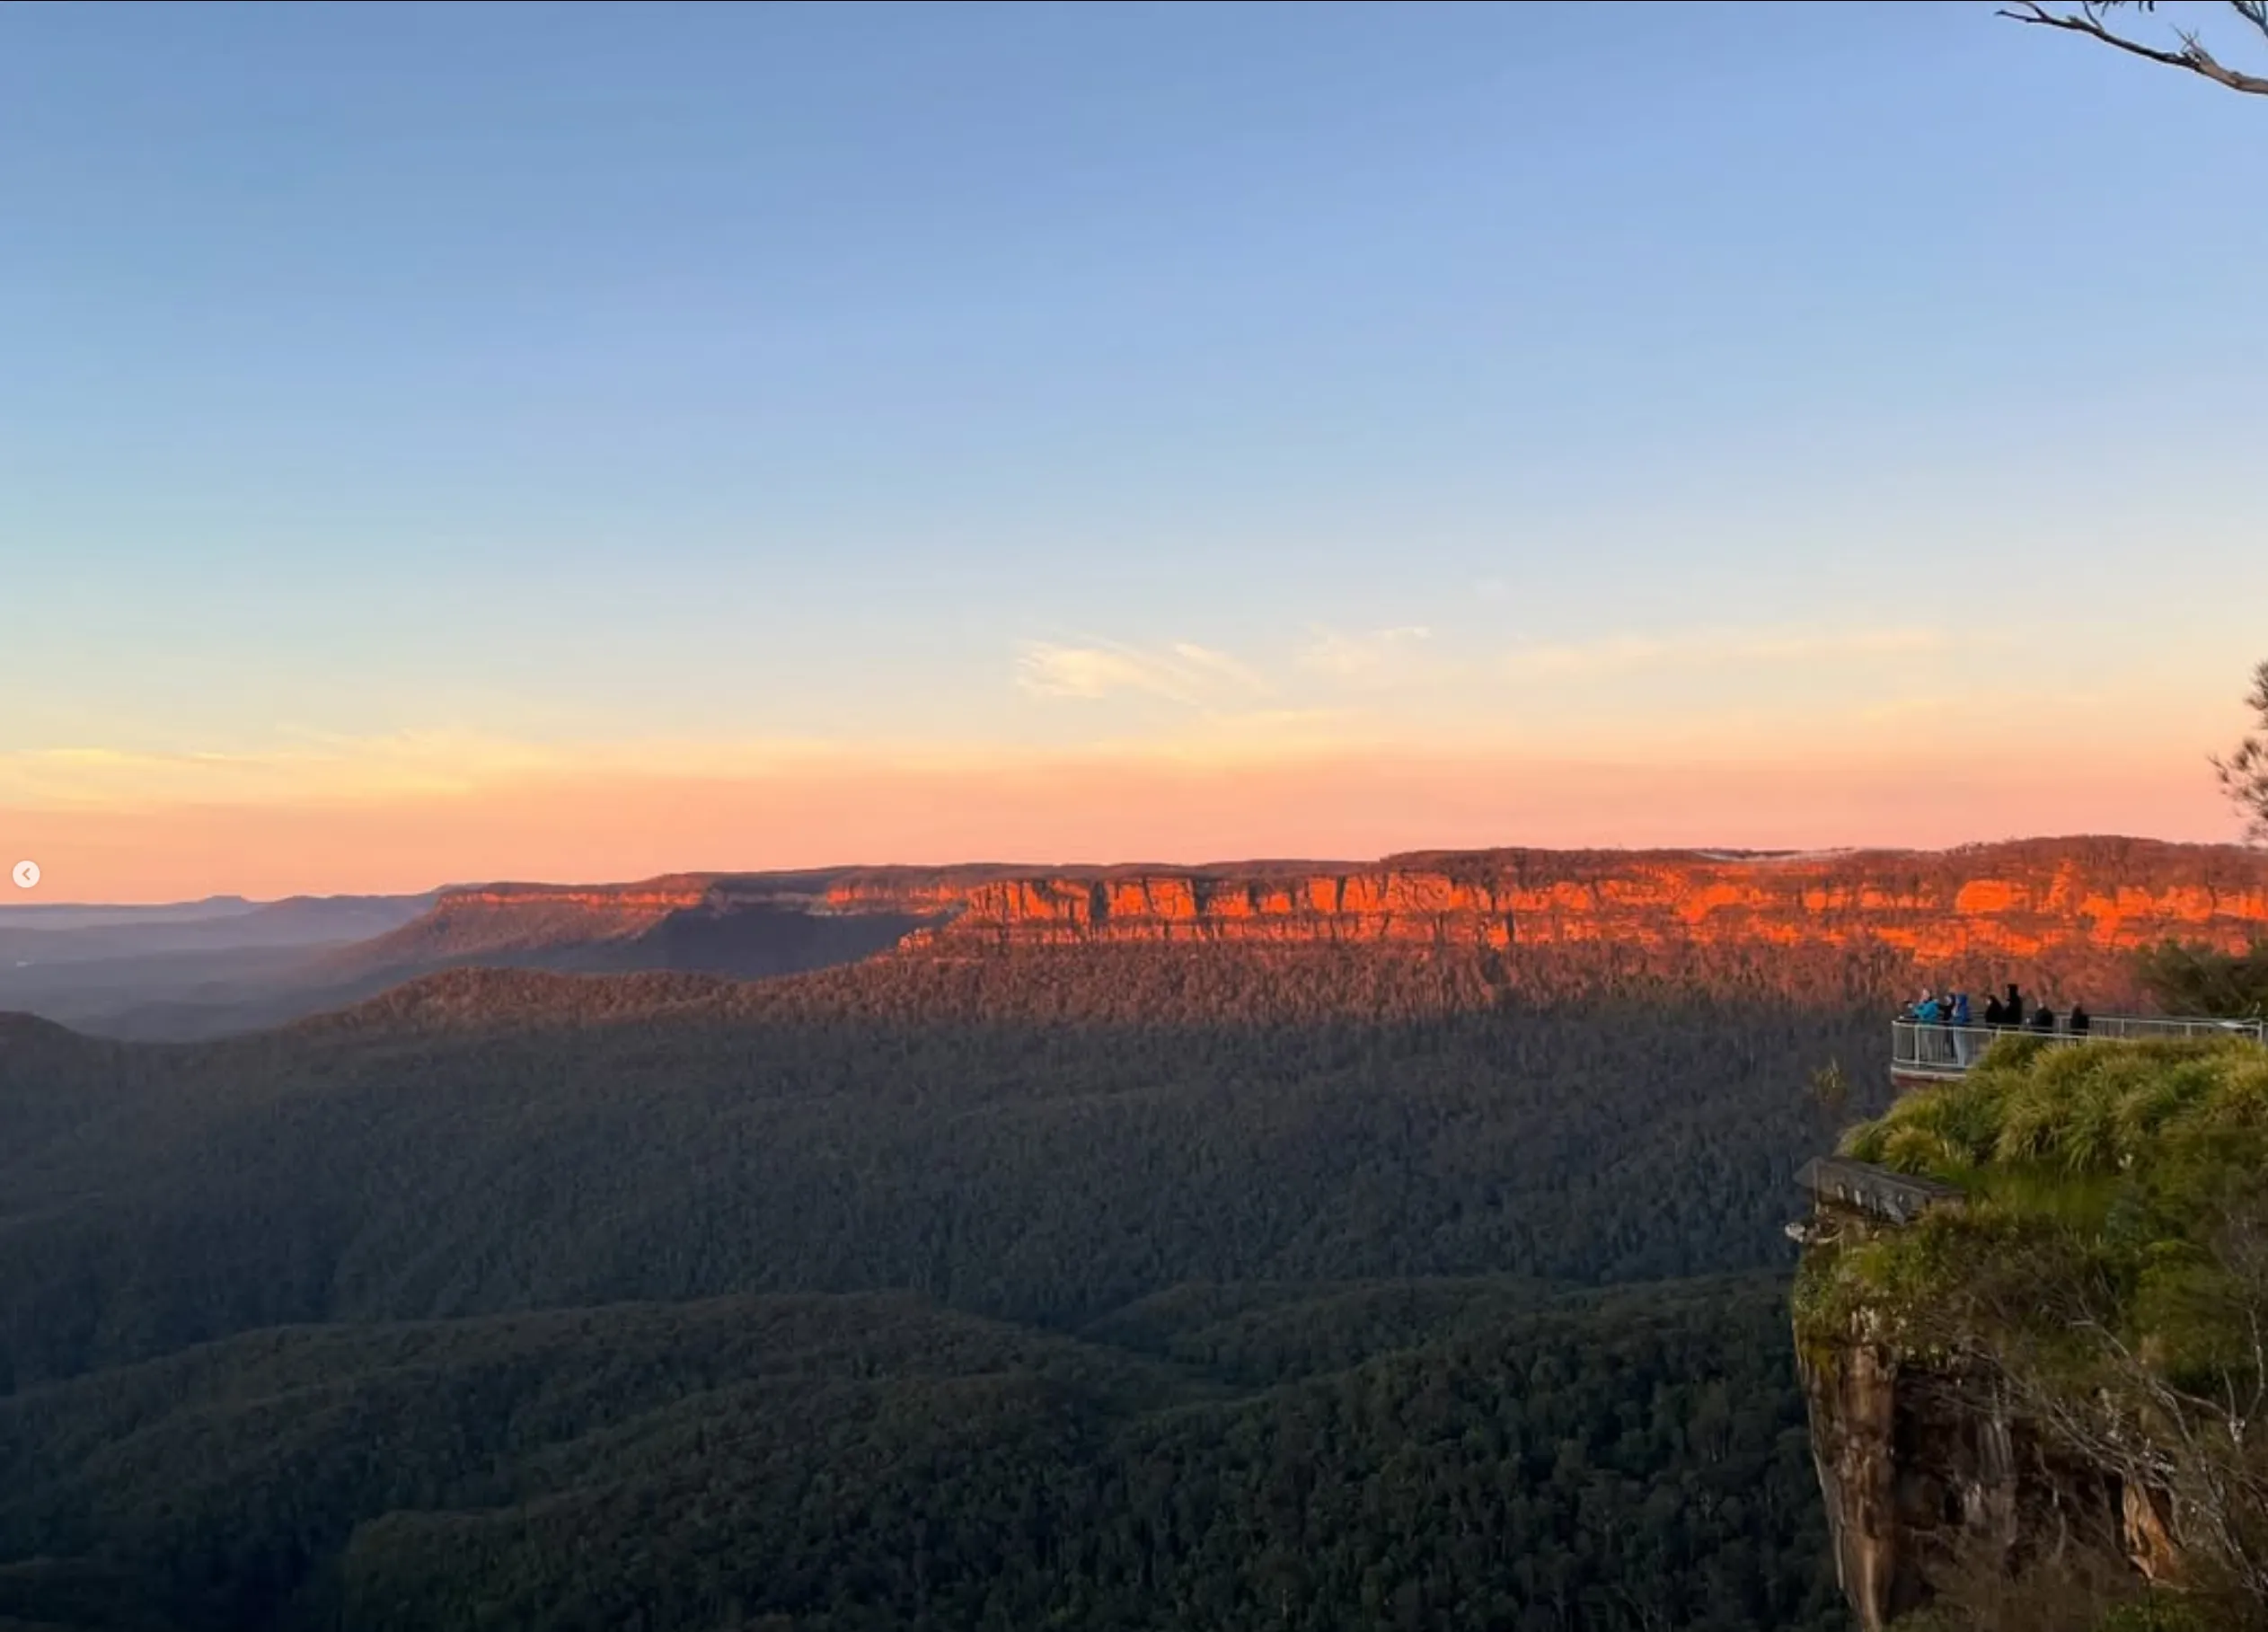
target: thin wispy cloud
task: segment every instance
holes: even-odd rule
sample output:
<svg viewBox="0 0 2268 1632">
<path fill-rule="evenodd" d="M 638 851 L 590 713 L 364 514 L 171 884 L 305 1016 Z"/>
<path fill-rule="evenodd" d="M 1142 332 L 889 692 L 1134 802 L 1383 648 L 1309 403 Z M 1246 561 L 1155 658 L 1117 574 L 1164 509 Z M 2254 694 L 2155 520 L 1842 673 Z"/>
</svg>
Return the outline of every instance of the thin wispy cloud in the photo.
<svg viewBox="0 0 2268 1632">
<path fill-rule="evenodd" d="M 352 798 L 377 795 L 454 792 L 557 768 L 568 759 L 567 750 L 498 736 L 465 732 L 426 731 L 357 737 L 296 732 L 258 746 L 229 749 L 114 749 L 61 745 L 0 753 L 0 807 L 41 807 L 177 803 L 234 804 L 286 798 Z"/>
<path fill-rule="evenodd" d="M 1187 641 L 1151 649 L 1115 644 L 1074 646 L 1034 641 L 1026 645 L 1018 659 L 1017 684 L 1026 692 L 1038 697 L 1090 701 L 1126 694 L 1149 696 L 1198 709 L 1267 695 L 1272 689 L 1261 675 L 1229 655 Z"/>
<path fill-rule="evenodd" d="M 584 775 L 687 777 L 775 774 L 850 755 L 843 747 L 808 740 L 750 738 L 684 742 L 666 739 L 534 741 L 499 733 L 436 729 L 364 736 L 285 731 L 261 745 L 227 750 L 128 750 L 66 745 L 0 751 L 0 809 L 61 809 L 199 805 L 215 807 L 289 802 L 322 803 L 469 794 L 502 786 Z M 919 759 L 879 743 L 865 746 L 865 759 L 905 764 Z"/>
<path fill-rule="evenodd" d="M 1266 666 L 1199 643 L 1031 642 L 1015 655 L 1013 682 L 1028 697 L 1057 705 L 1048 752 L 1066 751 L 1058 728 L 1069 725 L 1104 757 L 1256 756 L 1422 739 L 1476 753 L 1503 736 L 1503 714 L 1488 693 L 1509 700 L 1520 686 L 1591 684 L 1632 675 L 1800 671 L 1871 662 L 1882 681 L 1859 723 L 1889 728 L 1933 707 L 1946 681 L 1919 660 L 1954 644 L 1939 631 L 1915 628 L 1849 631 L 1773 629 L 1612 637 L 1485 655 L 1424 624 L 1356 631 L 1314 627 Z M 97 746 L 99 733 L 0 751 L 0 810 L 243 806 L 461 797 L 577 779 L 767 779 L 828 772 L 894 774 L 933 765 L 1023 764 L 1037 749 L 1019 730 L 977 728 L 950 740 L 863 734 L 818 740 L 730 732 L 670 739 L 464 728 L 357 735 L 281 728 L 223 743 L 167 743 L 154 731 L 138 746 Z M 1963 634 L 1964 654 L 1984 639 Z"/>
<path fill-rule="evenodd" d="M 1924 628 L 1847 631 L 1702 631 L 1670 636 L 1619 635 L 1585 642 L 1541 644 L 1516 649 L 1504 658 L 1504 671 L 1513 679 L 1604 678 L 1659 670 L 1734 669 L 1802 664 L 1826 660 L 1917 655 L 1943 650 L 1949 643 L 1942 632 Z"/>
<path fill-rule="evenodd" d="M 1301 655 L 1300 663 L 1305 668 L 1349 684 L 1374 685 L 1415 677 L 1433 635 L 1430 628 L 1408 624 L 1361 633 L 1349 633 L 1329 630 L 1319 631 Z"/>
</svg>

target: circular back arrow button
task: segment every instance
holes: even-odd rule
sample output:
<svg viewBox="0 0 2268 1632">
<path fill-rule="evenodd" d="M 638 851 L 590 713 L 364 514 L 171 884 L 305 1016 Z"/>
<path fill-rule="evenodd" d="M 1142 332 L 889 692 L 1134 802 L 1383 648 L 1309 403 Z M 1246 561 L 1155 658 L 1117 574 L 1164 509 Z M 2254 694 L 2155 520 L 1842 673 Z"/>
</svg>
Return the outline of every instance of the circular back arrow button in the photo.
<svg viewBox="0 0 2268 1632">
<path fill-rule="evenodd" d="M 12 874 L 13 881 L 19 888 L 29 890 L 37 886 L 40 878 L 40 869 L 37 863 L 28 859 L 15 863 Z"/>
</svg>

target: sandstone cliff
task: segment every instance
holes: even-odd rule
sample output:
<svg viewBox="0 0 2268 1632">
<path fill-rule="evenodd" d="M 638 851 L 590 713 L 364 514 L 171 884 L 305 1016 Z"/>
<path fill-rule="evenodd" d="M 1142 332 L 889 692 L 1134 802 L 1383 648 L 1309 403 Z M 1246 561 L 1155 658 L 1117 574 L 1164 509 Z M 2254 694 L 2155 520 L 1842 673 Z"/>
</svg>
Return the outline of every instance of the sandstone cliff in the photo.
<svg viewBox="0 0 2268 1632">
<path fill-rule="evenodd" d="M 405 964 L 529 955 L 570 944 L 631 941 L 689 914 L 718 918 L 755 911 L 836 919 L 894 918 L 905 925 L 900 957 L 958 958 L 1000 952 L 1103 945 L 1381 948 L 1389 951 L 1464 950 L 1504 957 L 1514 979 L 1531 964 L 1608 961 L 1617 969 L 1707 975 L 1736 966 L 1787 984 L 1795 971 L 1849 980 L 1867 990 L 1927 974 L 1979 985 L 2010 977 L 2104 1004 L 2127 999 L 2127 954 L 2170 935 L 2233 946 L 2268 930 L 2268 856 L 2241 849 L 2088 838 L 1982 845 L 1940 852 L 1859 851 L 1793 855 L 1507 850 L 1411 854 L 1369 863 L 1255 862 L 1198 868 L 1018 869 L 1012 867 L 848 869 L 770 875 L 687 875 L 614 887 L 511 885 L 448 892 L 428 915 L 362 954 L 367 961 Z"/>
<path fill-rule="evenodd" d="M 1379 941 L 1510 948 L 1612 941 L 1647 948 L 1737 942 L 1778 947 L 1880 943 L 1937 965 L 1978 956 L 2024 961 L 2073 948 L 2126 949 L 2175 933 L 2230 941 L 2268 928 L 2268 856 L 2234 847 L 2180 846 L 2134 840 L 2077 839 L 1977 846 L 1941 852 L 1859 851 L 1795 856 L 1656 852 L 1509 851 L 1415 854 L 1355 868 L 1267 866 L 1060 874 L 988 879 L 960 892 L 964 911 L 940 939 L 1046 945 L 1086 940 Z"/>
<path fill-rule="evenodd" d="M 1931 1601 L 1946 1571 L 2014 1578 L 2043 1552 L 2085 1548 L 2095 1556 L 2123 1558 L 2138 1575 L 2163 1580 L 2175 1573 L 2171 1545 L 2153 1505 L 2114 1474 L 2061 1455 L 1982 1382 L 1856 1332 L 1841 1345 L 1799 1346 L 1799 1366 L 1809 1407 L 1812 1444 L 1835 1551 L 1838 1576 L 1861 1632 L 1878 1632 Z"/>
</svg>

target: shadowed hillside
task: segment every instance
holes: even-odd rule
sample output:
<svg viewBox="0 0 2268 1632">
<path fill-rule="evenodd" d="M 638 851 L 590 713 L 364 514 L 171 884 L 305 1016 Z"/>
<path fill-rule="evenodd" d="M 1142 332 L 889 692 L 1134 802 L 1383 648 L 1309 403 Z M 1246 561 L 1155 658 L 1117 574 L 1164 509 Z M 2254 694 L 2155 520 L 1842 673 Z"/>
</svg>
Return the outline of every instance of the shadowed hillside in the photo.
<svg viewBox="0 0 2268 1632">
<path fill-rule="evenodd" d="M 1883 1004 L 1927 957 L 2105 978 L 2126 943 L 2178 923 L 2234 937 L 2256 897 L 2227 852 L 2064 846 L 1946 859 L 1703 859 L 1436 858 L 1338 879 L 1319 907 L 1311 867 L 1264 867 L 1239 884 L 1137 869 L 1068 885 L 1069 916 L 1003 913 L 1029 878 L 893 873 L 578 893 L 499 890 L 446 898 L 386 944 L 570 965 L 740 921 L 917 931 L 878 956 L 755 983 L 697 971 L 453 967 L 277 1029 L 183 1045 L 105 1041 L 15 1017 L 0 1036 L 0 1616 L 75 1628 L 616 1627 L 634 1606 L 651 1628 L 1311 1627 L 1834 1628 L 1838 1621 L 1781 1302 L 1793 1169 L 1830 1135 L 1801 1086 L 1829 1058 L 1851 1066 L 1857 1115 L 1880 1107 Z M 1306 889 L 1294 936 L 1211 932 L 1222 901 Z M 1526 892 L 1498 921 L 1455 891 Z"/>
<path fill-rule="evenodd" d="M 18 1220 L 0 1239 L 0 1379 L 57 1377 L 265 1324 L 349 1318 L 416 1319 L 574 1302 L 764 1291 L 913 1288 L 952 1305 L 1018 1320 L 1071 1322 L 1180 1281 L 1510 1273 L 1590 1281 L 1744 1268 L 1778 1260 L 1787 1180 L 1813 1132 L 1795 1084 L 1826 1054 L 1860 1058 L 1878 1042 L 1872 1014 L 1751 1004 L 1669 986 L 1546 1004 L 1505 998 L 1469 966 L 1106 948 L 1054 954 L 1040 982 L 1015 958 L 961 967 L 885 962 L 755 986 L 680 975 L 604 977 L 468 972 L 429 977 L 357 1010 L 277 1032 L 181 1048 L 52 1037 L 39 1051 L 0 1049 L 0 1114 L 35 1113 L 42 1133 L 0 1155 L 0 1183 Z"/>
</svg>

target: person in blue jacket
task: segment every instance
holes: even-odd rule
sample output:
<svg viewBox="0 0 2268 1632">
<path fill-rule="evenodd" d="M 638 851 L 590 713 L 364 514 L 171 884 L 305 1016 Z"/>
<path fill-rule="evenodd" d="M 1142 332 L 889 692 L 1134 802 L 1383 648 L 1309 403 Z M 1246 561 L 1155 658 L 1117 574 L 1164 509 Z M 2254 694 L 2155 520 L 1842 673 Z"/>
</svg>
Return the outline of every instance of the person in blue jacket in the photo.
<svg viewBox="0 0 2268 1632">
<path fill-rule="evenodd" d="M 1936 1063 L 1940 1039 L 1936 1029 L 1942 1022 L 1945 1007 L 1936 994 L 1925 992 L 1914 1009 L 1913 1018 L 1917 1025 L 1915 1047 L 1919 1063 Z"/>
<path fill-rule="evenodd" d="M 1966 1067 L 1971 1062 L 1972 1039 L 1969 1029 L 1972 1024 L 1969 995 L 1964 992 L 1957 992 L 1953 995 L 1949 1020 L 1953 1032 L 1954 1057 L 1960 1065 Z"/>
</svg>

